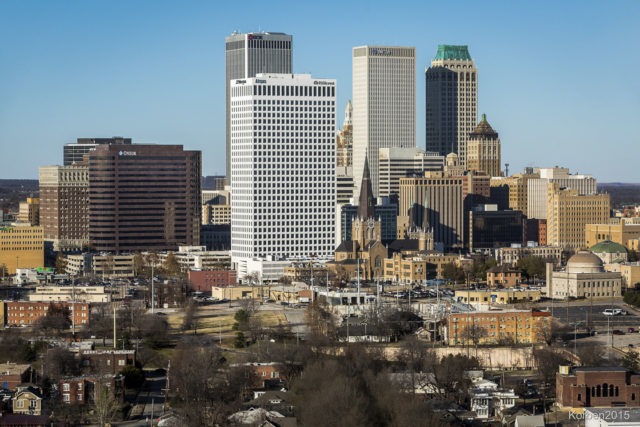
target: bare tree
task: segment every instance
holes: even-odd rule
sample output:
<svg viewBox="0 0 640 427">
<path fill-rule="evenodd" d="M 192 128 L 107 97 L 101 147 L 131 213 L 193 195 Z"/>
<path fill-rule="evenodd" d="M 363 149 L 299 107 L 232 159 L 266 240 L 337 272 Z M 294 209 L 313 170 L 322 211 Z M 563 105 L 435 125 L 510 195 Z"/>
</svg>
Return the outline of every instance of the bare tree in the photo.
<svg viewBox="0 0 640 427">
<path fill-rule="evenodd" d="M 101 380 L 97 380 L 94 385 L 93 401 L 96 415 L 98 420 L 98 424 L 102 427 L 106 426 L 112 419 L 118 407 L 118 404 L 110 387 L 105 384 Z"/>
</svg>

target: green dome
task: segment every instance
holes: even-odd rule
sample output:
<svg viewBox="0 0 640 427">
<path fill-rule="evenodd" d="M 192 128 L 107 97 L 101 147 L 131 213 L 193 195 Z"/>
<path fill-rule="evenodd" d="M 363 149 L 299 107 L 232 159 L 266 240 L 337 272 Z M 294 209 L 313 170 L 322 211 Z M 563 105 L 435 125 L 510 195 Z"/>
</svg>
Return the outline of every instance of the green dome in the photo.
<svg viewBox="0 0 640 427">
<path fill-rule="evenodd" d="M 612 254 L 619 253 L 627 253 L 627 249 L 622 245 L 615 242 L 608 240 L 600 242 L 590 248 L 590 251 L 594 253 L 608 253 Z"/>
</svg>

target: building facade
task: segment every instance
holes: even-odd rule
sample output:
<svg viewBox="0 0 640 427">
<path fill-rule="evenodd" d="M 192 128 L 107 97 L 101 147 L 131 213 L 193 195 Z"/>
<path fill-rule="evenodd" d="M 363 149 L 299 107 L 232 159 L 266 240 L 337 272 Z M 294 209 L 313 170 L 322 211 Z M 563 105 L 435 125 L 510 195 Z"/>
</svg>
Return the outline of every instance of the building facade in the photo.
<svg viewBox="0 0 640 427">
<path fill-rule="evenodd" d="M 496 248 L 494 251 L 494 257 L 499 265 L 507 264 L 515 266 L 521 258 L 532 256 L 542 258 L 556 265 L 560 264 L 562 260 L 562 248 L 558 246 L 530 246 L 514 245 L 516 246 L 501 248 Z"/>
<path fill-rule="evenodd" d="M 189 284 L 192 290 L 202 292 L 211 292 L 212 287 L 236 286 L 237 282 L 237 272 L 234 270 L 224 270 L 220 269 L 218 270 L 189 270 L 188 275 Z"/>
<path fill-rule="evenodd" d="M 636 374 L 625 368 L 619 367 L 576 367 L 560 366 L 559 371 L 556 375 L 556 402 L 560 407 L 569 408 L 608 407 L 639 407 L 640 393 L 640 375 Z"/>
<path fill-rule="evenodd" d="M 29 224 L 33 226 L 37 226 L 40 225 L 39 217 L 40 215 L 40 198 L 27 198 L 26 201 L 20 203 L 19 205 L 18 222 Z"/>
<path fill-rule="evenodd" d="M 497 210 L 497 205 L 485 205 L 474 208 L 469 214 L 469 235 L 468 239 L 470 252 L 477 249 L 491 249 L 499 247 L 507 247 L 513 244 L 523 244 L 525 240 L 525 230 L 526 218 L 521 211 L 505 210 Z"/>
<path fill-rule="evenodd" d="M 33 325 L 42 317 L 46 316 L 52 304 L 60 304 L 64 309 L 69 311 L 70 319 L 77 325 L 85 325 L 89 323 L 90 318 L 89 307 L 89 303 L 79 302 L 73 304 L 69 302 L 47 302 L 25 301 L 8 301 L 3 303 L 6 307 L 6 325 Z"/>
<path fill-rule="evenodd" d="M 467 142 L 467 169 L 476 172 L 483 172 L 491 177 L 502 175 L 501 168 L 501 143 L 497 132 L 495 132 L 486 119 L 486 115 L 482 114 L 482 119 L 473 131 L 469 134 Z"/>
<path fill-rule="evenodd" d="M 476 128 L 477 118 L 478 72 L 466 46 L 439 45 L 436 55 L 425 72 L 426 84 L 426 150 L 446 155 L 452 152 L 458 154 L 462 166 L 467 167 L 467 137 Z"/>
<path fill-rule="evenodd" d="M 548 330 L 550 330 L 552 317 L 550 312 L 533 310 L 491 310 L 486 311 L 463 313 L 451 313 L 448 320 L 447 342 L 450 346 L 465 345 L 528 344 L 534 344 L 543 343 Z"/>
<path fill-rule="evenodd" d="M 343 123 L 342 130 L 336 133 L 336 168 L 343 168 L 352 166 L 353 161 L 352 157 L 353 143 L 353 124 L 352 120 L 353 114 L 353 108 L 350 100 L 349 99 L 345 111 L 345 117 Z"/>
<path fill-rule="evenodd" d="M 555 299 L 580 298 L 607 297 L 621 296 L 622 284 L 621 272 L 609 272 L 605 271 L 602 260 L 597 256 L 587 251 L 580 251 L 569 259 L 564 270 L 553 271 L 550 264 L 547 264 L 546 293 L 547 297 Z"/>
<path fill-rule="evenodd" d="M 591 247 L 601 241 L 606 240 L 610 240 L 631 249 L 630 241 L 640 238 L 640 218 L 612 218 L 605 222 L 589 224 L 585 225 L 585 242 L 587 247 Z"/>
<path fill-rule="evenodd" d="M 462 246 L 464 239 L 464 232 L 463 177 L 451 177 L 441 173 L 427 171 L 423 177 L 400 178 L 399 215 L 407 217 L 409 226 L 421 226 L 426 229 L 432 229 L 434 234 L 434 242 L 443 244 L 445 248 L 457 248 Z"/>
<path fill-rule="evenodd" d="M 15 223 L 11 225 L 0 227 L 0 270 L 9 275 L 16 274 L 17 269 L 24 268 L 44 267 L 44 250 L 43 227 L 39 226 L 33 226 L 21 223 Z"/>
<path fill-rule="evenodd" d="M 55 251 L 68 252 L 79 251 L 89 246 L 89 175 L 87 166 L 76 165 L 74 166 L 44 166 L 39 168 L 40 221 L 43 228 L 45 241 L 51 242 Z"/>
<path fill-rule="evenodd" d="M 255 78 L 231 82 L 231 135 L 232 139 L 231 192 L 232 225 L 231 230 L 232 261 L 237 264 L 240 280 L 246 273 L 246 263 L 253 258 L 269 256 L 276 258 L 314 255 L 329 257 L 334 249 L 336 191 L 335 176 L 335 115 L 336 81 L 328 79 L 315 79 L 308 75 L 272 74 L 260 74 Z"/>
<path fill-rule="evenodd" d="M 95 150 L 98 145 L 131 145 L 132 141 L 132 138 L 115 137 L 110 138 L 78 138 L 75 143 L 65 144 L 63 148 L 63 165 L 66 166 L 81 165 L 84 161 L 84 156 Z"/>
<path fill-rule="evenodd" d="M 421 175 L 426 171 L 443 171 L 444 165 L 445 157 L 433 152 L 426 152 L 418 148 L 380 148 L 379 153 L 379 197 L 386 197 L 399 194 L 399 184 L 400 178 L 415 175 Z"/>
<path fill-rule="evenodd" d="M 556 184 L 561 188 L 571 189 L 576 191 L 578 195 L 595 195 L 597 192 L 597 182 L 595 178 L 589 175 L 574 174 L 570 174 L 568 168 L 555 167 L 553 168 L 541 168 L 537 169 L 540 178 L 532 178 L 527 181 L 527 214 L 528 218 L 547 219 L 547 201 L 549 194 L 549 184 Z"/>
<path fill-rule="evenodd" d="M 225 38 L 226 62 L 226 75 L 225 79 L 226 95 L 226 168 L 227 182 L 231 185 L 231 98 L 230 85 L 232 81 L 255 77 L 259 73 L 275 73 L 292 74 L 292 35 L 276 32 L 254 32 L 243 34 L 235 33 Z"/>
<path fill-rule="evenodd" d="M 415 131 L 415 89 L 416 85 L 415 74 L 415 47 L 375 46 L 353 47 L 353 155 L 354 199 L 359 196 L 366 158 L 370 168 L 374 197 L 379 196 L 379 148 L 398 147 L 411 148 L 416 146 Z"/>
<path fill-rule="evenodd" d="M 196 245 L 200 243 L 201 207 L 201 151 L 185 151 L 181 145 L 166 145 L 134 144 L 125 150 L 119 145 L 101 145 L 88 154 L 89 182 L 89 238 L 92 249 L 111 253 L 174 250 L 180 245 Z"/>
<path fill-rule="evenodd" d="M 579 195 L 579 190 L 561 189 L 557 182 L 548 186 L 547 209 L 547 241 L 549 245 L 560 246 L 564 248 L 577 249 L 584 248 L 586 244 L 585 237 L 585 230 L 586 224 L 606 223 L 610 215 L 610 194 Z"/>
</svg>

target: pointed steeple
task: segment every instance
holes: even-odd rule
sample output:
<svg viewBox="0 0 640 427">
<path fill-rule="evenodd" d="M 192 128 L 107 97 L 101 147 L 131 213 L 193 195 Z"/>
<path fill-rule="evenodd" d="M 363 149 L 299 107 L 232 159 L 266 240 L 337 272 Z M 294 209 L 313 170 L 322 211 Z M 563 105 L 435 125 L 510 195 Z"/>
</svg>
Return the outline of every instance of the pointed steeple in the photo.
<svg viewBox="0 0 640 427">
<path fill-rule="evenodd" d="M 363 176 L 360 191 L 358 210 L 358 217 L 363 220 L 374 217 L 374 201 L 369 166 L 367 157 L 365 157 Z"/>
</svg>

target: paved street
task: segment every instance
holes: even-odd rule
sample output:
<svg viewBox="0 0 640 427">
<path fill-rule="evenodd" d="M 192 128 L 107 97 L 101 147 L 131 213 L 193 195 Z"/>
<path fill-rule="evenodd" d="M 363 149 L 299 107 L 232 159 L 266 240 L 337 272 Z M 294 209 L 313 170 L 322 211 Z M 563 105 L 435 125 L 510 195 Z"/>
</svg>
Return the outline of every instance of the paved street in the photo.
<svg viewBox="0 0 640 427">
<path fill-rule="evenodd" d="M 129 419 L 135 421 L 132 423 L 128 422 L 122 425 L 133 425 L 137 426 L 150 425 L 151 419 L 156 419 L 164 413 L 164 397 L 166 385 L 166 377 L 163 373 L 154 372 L 146 372 L 146 380 L 137 398 L 136 403 L 130 412 Z"/>
</svg>

